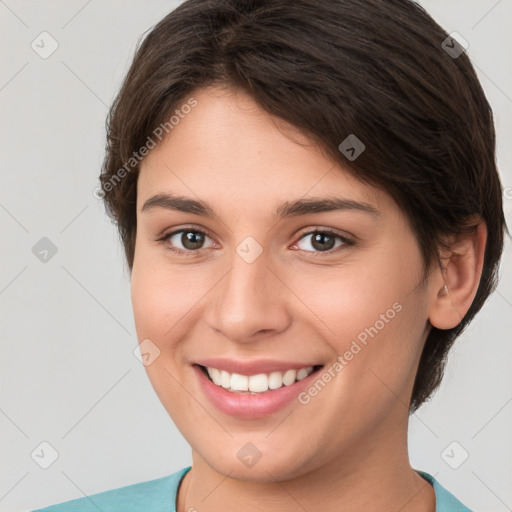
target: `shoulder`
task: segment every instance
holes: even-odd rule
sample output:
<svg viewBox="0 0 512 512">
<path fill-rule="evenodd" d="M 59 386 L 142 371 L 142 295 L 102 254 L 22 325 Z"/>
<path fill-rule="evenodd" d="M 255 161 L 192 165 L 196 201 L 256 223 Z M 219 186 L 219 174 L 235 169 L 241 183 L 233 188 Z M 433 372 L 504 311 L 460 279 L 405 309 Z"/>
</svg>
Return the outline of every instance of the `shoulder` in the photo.
<svg viewBox="0 0 512 512">
<path fill-rule="evenodd" d="M 172 474 L 163 477 L 97 493 L 89 496 L 85 496 L 32 511 L 30 512 L 99 512 L 131 512 L 147 510 L 149 505 L 152 512 L 170 512 L 175 510 L 176 495 L 180 480 L 191 467 L 186 467 Z"/>
<path fill-rule="evenodd" d="M 418 473 L 433 486 L 436 498 L 436 507 L 435 512 L 474 512 L 456 498 L 453 494 L 444 487 L 431 475 L 423 471 L 417 470 Z"/>
</svg>

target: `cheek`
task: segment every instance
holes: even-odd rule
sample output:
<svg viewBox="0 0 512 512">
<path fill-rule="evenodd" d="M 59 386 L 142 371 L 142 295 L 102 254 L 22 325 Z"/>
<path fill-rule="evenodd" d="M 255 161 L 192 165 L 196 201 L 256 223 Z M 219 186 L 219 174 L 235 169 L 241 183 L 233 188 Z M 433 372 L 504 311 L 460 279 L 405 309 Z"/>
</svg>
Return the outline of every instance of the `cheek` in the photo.
<svg viewBox="0 0 512 512">
<path fill-rule="evenodd" d="M 388 259 L 382 258 L 375 262 L 367 261 L 348 262 L 335 268 L 318 268 L 310 270 L 306 273 L 293 269 L 288 276 L 292 288 L 303 303 L 308 317 L 318 325 L 324 324 L 325 337 L 333 342 L 334 348 L 345 349 L 347 343 L 361 334 L 360 338 L 364 340 L 365 329 L 377 325 L 378 331 L 390 330 L 388 326 L 399 316 L 399 310 L 404 301 L 415 285 L 415 276 L 400 268 L 400 264 L 390 255 Z"/>
<path fill-rule="evenodd" d="M 419 262 L 419 255 L 412 251 L 401 253 L 395 251 L 381 252 L 378 259 L 326 270 L 323 276 L 319 275 L 296 279 L 294 288 L 308 307 L 308 316 L 333 350 L 333 357 L 342 356 L 343 378 L 337 380 L 339 385 L 351 390 L 350 396 L 364 398 L 380 396 L 380 390 L 386 392 L 386 385 L 379 381 L 379 377 L 392 389 L 400 390 L 410 376 L 422 347 L 427 316 L 425 298 L 418 286 L 421 278 L 417 265 L 410 262 Z"/>
<path fill-rule="evenodd" d="M 182 320 L 206 292 L 205 286 L 199 284 L 204 282 L 204 276 L 200 276 L 190 267 L 186 270 L 178 270 L 169 265 L 164 259 L 150 261 L 141 249 L 134 262 L 131 279 L 131 298 L 136 327 L 139 339 L 148 338 L 166 342 L 176 338 L 181 328 Z"/>
<path fill-rule="evenodd" d="M 185 426 L 196 419 L 200 424 L 200 418 L 195 418 L 197 411 L 191 403 L 189 394 L 185 392 L 181 384 L 185 378 L 180 360 L 181 347 L 177 340 L 186 339 L 189 327 L 187 315 L 198 301 L 200 292 L 197 287 L 191 286 L 189 277 L 186 273 L 174 271 L 166 264 L 146 258 L 143 249 L 136 255 L 131 276 L 131 299 L 139 344 L 148 339 L 158 347 L 159 355 L 144 367 L 155 392 L 173 420 L 182 433 Z"/>
</svg>

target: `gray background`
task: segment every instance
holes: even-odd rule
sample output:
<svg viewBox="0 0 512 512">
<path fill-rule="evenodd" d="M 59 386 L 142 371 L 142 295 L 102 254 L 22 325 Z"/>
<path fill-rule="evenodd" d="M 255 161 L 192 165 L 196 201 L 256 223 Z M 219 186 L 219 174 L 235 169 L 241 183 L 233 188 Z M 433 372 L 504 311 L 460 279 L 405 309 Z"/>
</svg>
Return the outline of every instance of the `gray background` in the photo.
<svg viewBox="0 0 512 512">
<path fill-rule="evenodd" d="M 1 454 L 0 511 L 18 512 L 166 475 L 191 463 L 190 451 L 152 389 L 141 362 L 132 354 L 137 342 L 130 301 L 129 280 L 116 230 L 93 193 L 103 157 L 105 115 L 128 67 L 139 37 L 179 3 L 170 1 L 118 2 L 112 0 L 34 1 L 0 0 L 0 34 L 3 50 L 0 70 L 1 142 L 1 186 L 0 190 L 1 250 L 0 299 L 2 329 L 1 352 Z M 410 419 L 410 453 L 413 466 L 429 472 L 474 511 L 501 512 L 512 510 L 512 389 L 510 332 L 512 312 L 511 243 L 507 240 L 499 288 L 457 343 L 452 352 L 443 385 L 432 401 Z M 508 222 L 512 225 L 512 69 L 511 0 L 430 0 L 421 2 L 448 32 L 457 31 L 469 42 L 468 51 L 495 112 L 498 135 L 498 161 L 507 199 L 505 205 Z M 56 51 L 44 60 L 30 45 L 45 30 L 59 43 Z M 58 250 L 43 263 L 33 252 L 33 247 L 46 236 Z M 47 441 L 59 455 L 46 470 L 40 466 L 50 463 L 51 449 L 40 444 Z M 465 449 L 469 458 L 454 470 L 464 457 Z"/>
</svg>

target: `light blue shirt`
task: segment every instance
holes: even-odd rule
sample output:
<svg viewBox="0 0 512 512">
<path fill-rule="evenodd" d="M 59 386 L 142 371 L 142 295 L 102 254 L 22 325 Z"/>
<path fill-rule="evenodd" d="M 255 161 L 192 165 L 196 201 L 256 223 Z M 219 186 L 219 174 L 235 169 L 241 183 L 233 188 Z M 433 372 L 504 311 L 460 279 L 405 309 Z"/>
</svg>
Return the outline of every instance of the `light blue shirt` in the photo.
<svg viewBox="0 0 512 512">
<path fill-rule="evenodd" d="M 167 476 L 114 489 L 56 504 L 42 509 L 38 509 L 30 512 L 98 512 L 98 509 L 102 512 L 176 512 L 176 500 L 179 484 L 184 476 L 192 467 L 189 466 Z M 421 476 L 433 485 L 436 499 L 436 505 L 435 512 L 472 512 L 428 473 L 416 470 Z"/>
</svg>

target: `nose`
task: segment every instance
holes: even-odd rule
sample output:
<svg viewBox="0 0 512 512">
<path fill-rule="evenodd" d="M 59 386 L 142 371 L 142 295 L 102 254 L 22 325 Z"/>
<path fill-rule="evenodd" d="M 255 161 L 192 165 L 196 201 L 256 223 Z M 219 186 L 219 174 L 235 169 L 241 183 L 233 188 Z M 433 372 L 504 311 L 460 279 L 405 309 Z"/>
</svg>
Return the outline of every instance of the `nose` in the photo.
<svg viewBox="0 0 512 512">
<path fill-rule="evenodd" d="M 245 258 L 234 251 L 230 261 L 230 269 L 216 286 L 216 292 L 212 296 L 207 319 L 211 328 L 224 335 L 227 339 L 240 343 L 250 343 L 262 337 L 275 335 L 285 330 L 290 323 L 291 317 L 287 301 L 291 293 L 272 265 L 268 252 L 264 250 L 253 262 Z"/>
</svg>

